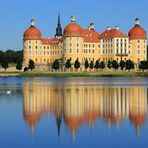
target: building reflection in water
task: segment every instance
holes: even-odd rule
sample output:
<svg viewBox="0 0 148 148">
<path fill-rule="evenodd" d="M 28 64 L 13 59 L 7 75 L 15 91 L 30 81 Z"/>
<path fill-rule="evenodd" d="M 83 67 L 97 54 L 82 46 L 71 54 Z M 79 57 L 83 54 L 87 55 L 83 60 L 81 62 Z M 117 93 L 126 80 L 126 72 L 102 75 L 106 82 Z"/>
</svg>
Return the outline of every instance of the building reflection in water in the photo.
<svg viewBox="0 0 148 148">
<path fill-rule="evenodd" d="M 127 87 L 108 87 L 86 86 L 56 86 L 42 85 L 38 82 L 26 82 L 23 87 L 23 92 L 24 98 L 23 107 L 24 119 L 29 125 L 33 133 L 35 128 L 36 124 L 40 122 L 41 116 L 44 113 L 54 113 L 56 119 L 57 131 L 60 136 L 60 128 L 62 120 L 71 133 L 73 138 L 74 138 L 76 131 L 80 128 L 83 123 L 88 123 L 92 129 L 97 119 L 104 120 L 108 126 L 115 124 L 118 128 L 122 120 L 126 118 L 130 120 L 133 125 L 135 126 L 137 135 L 139 135 L 141 126 L 146 122 L 147 110 L 147 88 L 143 87 L 133 87 L 135 86 Z"/>
</svg>

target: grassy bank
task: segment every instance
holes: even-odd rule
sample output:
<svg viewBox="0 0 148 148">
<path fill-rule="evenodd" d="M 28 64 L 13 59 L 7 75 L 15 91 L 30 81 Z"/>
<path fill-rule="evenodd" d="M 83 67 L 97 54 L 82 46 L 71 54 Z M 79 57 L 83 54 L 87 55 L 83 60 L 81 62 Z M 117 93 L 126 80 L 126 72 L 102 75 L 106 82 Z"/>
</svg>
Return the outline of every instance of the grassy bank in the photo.
<svg viewBox="0 0 148 148">
<path fill-rule="evenodd" d="M 119 71 L 115 71 L 117 72 L 113 71 L 108 72 L 106 71 L 102 71 L 100 72 L 19 72 L 21 73 L 17 72 L 0 72 L 0 77 L 148 77 L 148 72 L 131 72 L 123 71 L 125 72 Z"/>
<path fill-rule="evenodd" d="M 148 77 L 148 72 L 96 72 L 98 73 L 90 72 L 92 73 L 84 72 L 24 72 L 26 73 L 22 72 L 21 72 L 19 76 L 22 77 Z"/>
</svg>

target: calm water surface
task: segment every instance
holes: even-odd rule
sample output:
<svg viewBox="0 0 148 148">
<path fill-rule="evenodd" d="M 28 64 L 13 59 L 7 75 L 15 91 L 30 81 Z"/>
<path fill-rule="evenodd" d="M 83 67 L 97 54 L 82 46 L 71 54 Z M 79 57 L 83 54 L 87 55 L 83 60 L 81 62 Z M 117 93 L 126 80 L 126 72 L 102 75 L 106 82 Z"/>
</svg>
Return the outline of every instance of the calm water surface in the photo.
<svg viewBox="0 0 148 148">
<path fill-rule="evenodd" d="M 124 148 L 128 147 L 139 148 L 148 148 L 148 126 L 147 115 L 148 107 L 147 109 L 148 101 L 148 78 L 28 78 L 24 79 L 20 78 L 0 78 L 0 148 L 15 148 L 19 147 L 32 148 L 54 147 L 58 148 L 99 148 L 97 147 L 106 148 Z"/>
</svg>

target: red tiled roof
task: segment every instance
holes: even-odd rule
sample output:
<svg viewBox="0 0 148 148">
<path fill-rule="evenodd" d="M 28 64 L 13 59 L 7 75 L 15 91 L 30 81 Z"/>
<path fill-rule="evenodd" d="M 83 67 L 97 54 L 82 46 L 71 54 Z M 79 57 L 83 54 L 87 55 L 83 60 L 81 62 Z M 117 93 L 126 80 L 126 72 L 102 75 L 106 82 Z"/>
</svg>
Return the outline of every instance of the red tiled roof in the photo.
<svg viewBox="0 0 148 148">
<path fill-rule="evenodd" d="M 82 36 L 81 29 L 80 25 L 76 24 L 70 24 L 66 26 L 64 30 L 64 36 L 66 37 L 70 37 L 68 36 L 73 37 L 77 37 Z"/>
<path fill-rule="evenodd" d="M 41 34 L 40 30 L 35 27 L 32 26 L 30 27 L 24 32 L 24 37 L 23 35 L 24 39 L 25 40 L 40 40 L 41 38 Z"/>
<path fill-rule="evenodd" d="M 121 30 L 116 29 L 113 29 L 109 30 L 105 30 L 100 36 L 100 38 L 113 38 L 117 37 L 121 38 L 125 38 L 129 37 L 120 31 Z"/>
<path fill-rule="evenodd" d="M 63 40 L 63 38 L 51 38 L 49 39 L 42 39 L 42 44 L 44 45 L 57 44 Z"/>
<path fill-rule="evenodd" d="M 82 34 L 84 38 L 84 42 L 94 42 L 98 43 L 99 41 L 99 35 L 95 30 L 89 29 L 82 29 Z"/>
<path fill-rule="evenodd" d="M 146 33 L 144 29 L 143 28 L 139 26 L 136 26 L 134 27 L 130 30 L 128 35 L 130 39 L 146 39 L 147 37 L 146 38 Z"/>
</svg>

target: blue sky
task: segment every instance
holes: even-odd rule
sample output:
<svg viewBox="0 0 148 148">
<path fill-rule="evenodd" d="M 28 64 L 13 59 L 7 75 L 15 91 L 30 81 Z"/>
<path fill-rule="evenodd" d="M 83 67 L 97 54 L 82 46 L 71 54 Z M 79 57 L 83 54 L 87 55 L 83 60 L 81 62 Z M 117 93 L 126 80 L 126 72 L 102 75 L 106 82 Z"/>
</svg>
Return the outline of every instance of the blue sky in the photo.
<svg viewBox="0 0 148 148">
<path fill-rule="evenodd" d="M 100 33 L 103 32 L 106 27 L 109 26 L 113 27 L 117 25 L 119 26 L 123 32 L 128 33 L 129 29 L 134 25 L 134 21 L 135 17 L 139 17 L 141 22 L 142 27 L 148 32 L 148 0 L 88 0 L 33 0 L 0 0 L 0 50 L 8 50 L 6 49 L 21 50 L 22 48 L 23 40 L 23 34 L 27 27 L 29 27 L 31 18 L 34 18 L 36 21 L 36 25 L 42 33 L 42 37 L 50 37 L 54 36 L 57 23 L 57 16 L 59 11 L 61 15 L 62 27 L 64 28 L 70 21 L 70 16 L 74 13 L 76 17 L 78 23 L 84 28 L 88 27 L 91 22 L 94 22 L 96 30 Z"/>
</svg>

